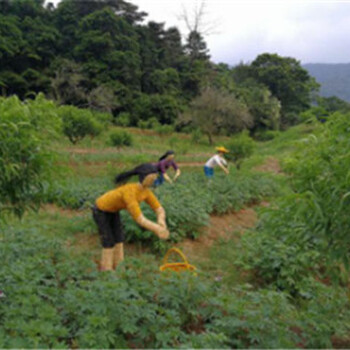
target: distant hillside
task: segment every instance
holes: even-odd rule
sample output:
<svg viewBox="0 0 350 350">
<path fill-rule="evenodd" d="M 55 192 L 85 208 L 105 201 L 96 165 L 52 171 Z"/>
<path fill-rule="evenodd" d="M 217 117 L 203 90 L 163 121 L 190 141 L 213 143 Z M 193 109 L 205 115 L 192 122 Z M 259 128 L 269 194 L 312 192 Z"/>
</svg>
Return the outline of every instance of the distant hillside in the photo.
<svg viewBox="0 0 350 350">
<path fill-rule="evenodd" d="M 346 101 L 350 102 L 350 63 L 345 64 L 308 64 L 302 65 L 309 73 L 312 76 L 321 84 L 320 95 L 324 97 L 336 96 Z"/>
</svg>

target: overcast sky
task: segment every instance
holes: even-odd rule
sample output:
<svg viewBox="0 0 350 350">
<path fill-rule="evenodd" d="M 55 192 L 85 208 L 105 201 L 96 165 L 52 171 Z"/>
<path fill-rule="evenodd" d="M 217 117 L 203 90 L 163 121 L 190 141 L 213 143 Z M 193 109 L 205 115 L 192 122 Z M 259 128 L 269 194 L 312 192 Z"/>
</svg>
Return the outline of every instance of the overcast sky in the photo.
<svg viewBox="0 0 350 350">
<path fill-rule="evenodd" d="M 294 0 L 206 0 L 206 14 L 204 18 L 204 22 L 215 27 L 214 33 L 205 37 L 213 62 L 222 62 L 232 65 L 237 64 L 242 61 L 246 63 L 251 62 L 260 54 L 266 52 L 293 57 L 303 63 L 350 63 L 350 1 Z M 186 29 L 184 21 L 179 19 L 184 7 L 190 18 L 193 11 L 203 1 L 199 0 L 129 0 L 134 4 L 149 14 L 145 21 L 153 20 L 166 23 L 166 27 L 177 26 L 185 35 Z M 60 0 L 54 0 L 55 4 Z"/>
<path fill-rule="evenodd" d="M 206 41 L 210 50 L 211 57 L 214 62 L 222 62 L 234 65 L 242 61 L 246 63 L 255 59 L 257 55 L 266 52 L 293 57 L 303 63 L 350 63 L 350 1 L 273 0 L 206 0 L 206 12 L 205 23 L 214 24 L 216 28 L 215 33 L 206 37 Z M 175 24 L 185 33 L 185 27 L 183 23 L 178 17 L 183 12 L 182 8 L 186 7 L 188 14 L 201 4 L 199 0 L 135 0 L 130 1 L 149 14 L 148 19 L 165 22 L 167 27 Z"/>
</svg>

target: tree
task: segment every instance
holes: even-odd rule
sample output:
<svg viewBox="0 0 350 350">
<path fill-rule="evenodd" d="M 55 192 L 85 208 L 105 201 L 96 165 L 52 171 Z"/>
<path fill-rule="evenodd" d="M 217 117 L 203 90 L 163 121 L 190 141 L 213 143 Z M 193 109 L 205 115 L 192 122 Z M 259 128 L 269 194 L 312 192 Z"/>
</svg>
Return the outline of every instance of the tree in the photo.
<svg viewBox="0 0 350 350">
<path fill-rule="evenodd" d="M 49 68 L 50 62 L 57 55 L 56 44 L 59 38 L 59 33 L 52 24 L 52 13 L 43 6 L 44 1 L 38 0 L 13 0 L 5 3 L 3 7 L 5 11 L 5 15 L 0 15 L 0 35 L 1 39 L 0 50 L 0 81 L 3 88 L 3 94 L 10 95 L 16 93 L 22 98 L 32 95 L 32 96 L 41 91 L 46 92 L 50 89 Z"/>
<path fill-rule="evenodd" d="M 170 95 L 166 95 L 156 94 L 150 95 L 142 94 L 133 101 L 132 115 L 132 119 L 131 121 L 133 125 L 137 125 L 140 120 L 148 120 L 154 117 L 162 124 L 171 124 L 174 122 L 181 111 L 181 107 L 177 99 Z"/>
<path fill-rule="evenodd" d="M 202 36 L 199 32 L 195 31 L 191 31 L 188 36 L 187 38 L 187 42 L 185 46 L 185 52 L 189 55 L 190 59 L 192 62 L 196 60 L 207 60 L 210 58 L 209 51 L 207 48 L 206 42 L 204 40 Z"/>
<path fill-rule="evenodd" d="M 68 60 L 60 60 L 56 69 L 55 73 L 55 77 L 51 79 L 52 94 L 55 100 L 60 104 L 70 104 L 78 106 L 82 106 L 86 104 L 87 94 L 85 87 L 84 89 L 85 81 L 88 79 L 82 74 L 82 69 L 76 62 Z"/>
<path fill-rule="evenodd" d="M 249 109 L 250 113 L 254 119 L 254 123 L 250 130 L 253 134 L 256 132 L 266 130 L 278 130 L 280 127 L 280 118 L 281 104 L 279 100 L 271 94 L 270 90 L 266 86 L 256 83 L 254 80 L 250 79 L 235 88 L 236 93 L 244 100 Z"/>
<path fill-rule="evenodd" d="M 347 102 L 335 96 L 330 96 L 332 97 L 318 97 L 317 100 L 317 104 L 325 109 L 330 113 L 337 112 L 335 111 L 349 112 L 350 110 L 350 103 Z"/>
<path fill-rule="evenodd" d="M 167 93 L 173 95 L 178 95 L 180 88 L 180 81 L 178 73 L 175 69 L 171 68 L 161 70 L 156 70 L 151 73 L 149 78 L 150 88 L 150 92 L 153 93 L 165 94 Z"/>
<path fill-rule="evenodd" d="M 203 134 L 207 135 L 209 143 L 213 145 L 213 136 L 217 134 L 221 131 L 224 131 L 229 134 L 240 131 L 251 126 L 253 122 L 252 116 L 249 113 L 247 106 L 233 95 L 223 91 L 222 91 L 208 87 L 202 91 L 201 95 L 194 99 L 190 104 L 190 109 L 179 118 L 179 124 L 186 125 L 192 125 L 197 128 L 200 129 Z"/>
<path fill-rule="evenodd" d="M 93 137 L 97 136 L 101 131 L 102 125 L 96 120 L 94 118 L 91 112 L 92 111 L 80 109 L 72 106 L 63 106 L 59 108 L 59 113 L 62 119 L 63 123 L 63 132 L 73 144 L 75 144 L 80 141 L 84 138 L 89 135 Z"/>
<path fill-rule="evenodd" d="M 281 111 L 284 124 L 294 123 L 292 120 L 288 120 L 288 116 L 299 113 L 309 108 L 311 103 L 311 93 L 319 87 L 316 81 L 310 76 L 306 70 L 301 67 L 300 62 L 293 58 L 287 57 L 281 57 L 276 54 L 271 54 L 265 53 L 257 57 L 251 64 L 253 78 L 258 82 L 264 84 L 281 103 Z"/>
<path fill-rule="evenodd" d="M 109 87 L 101 85 L 90 92 L 87 97 L 88 105 L 89 108 L 95 110 L 103 112 L 112 113 L 112 111 L 120 105 L 120 104 L 117 98 Z"/>
<path fill-rule="evenodd" d="M 136 90 L 140 89 L 140 78 L 141 76 L 139 50 L 136 33 L 132 26 L 122 18 L 115 15 L 111 10 L 106 8 L 95 12 L 85 17 L 80 23 L 77 35 L 79 43 L 74 50 L 74 56 L 76 61 L 81 64 L 85 75 L 89 78 L 90 84 L 89 89 L 94 88 L 102 84 L 108 84 L 116 80 Z M 111 83 L 110 87 L 114 86 Z"/>
</svg>

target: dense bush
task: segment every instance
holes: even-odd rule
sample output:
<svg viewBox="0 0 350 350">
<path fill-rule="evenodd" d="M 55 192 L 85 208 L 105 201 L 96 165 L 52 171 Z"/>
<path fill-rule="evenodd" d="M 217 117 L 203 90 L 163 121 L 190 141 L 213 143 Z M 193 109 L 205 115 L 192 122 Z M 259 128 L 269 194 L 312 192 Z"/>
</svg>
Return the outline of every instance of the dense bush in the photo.
<svg viewBox="0 0 350 350">
<path fill-rule="evenodd" d="M 174 131 L 174 127 L 171 125 L 159 125 L 154 128 L 154 129 L 160 136 L 164 136 L 169 135 Z"/>
<path fill-rule="evenodd" d="M 48 180 L 53 161 L 52 157 L 52 153 L 48 151 L 48 146 L 51 138 L 58 134 L 61 126 L 56 107 L 53 103 L 44 99 L 43 95 L 38 95 L 35 100 L 22 102 L 16 97 L 6 98 L 0 98 L 0 195 L 1 199 L 0 208 L 0 218 L 7 211 L 14 212 L 19 215 L 22 214 L 25 208 L 39 204 L 41 197 L 43 184 Z"/>
<path fill-rule="evenodd" d="M 278 288 L 302 295 L 304 281 L 311 276 L 317 276 L 321 279 L 337 282 L 346 283 L 350 264 L 349 252 L 350 248 L 350 238 L 348 234 L 350 229 L 349 212 L 350 208 L 349 181 L 350 156 L 349 158 L 350 141 L 348 135 L 350 128 L 350 120 L 349 115 L 335 114 L 330 116 L 326 124 L 319 124 L 318 129 L 314 129 L 314 134 L 309 136 L 298 143 L 294 155 L 284 160 L 284 170 L 291 175 L 291 183 L 294 193 L 278 202 L 274 208 L 267 209 L 258 231 L 245 235 L 242 242 L 244 254 L 241 258 L 247 268 L 253 268 L 266 284 L 275 284 Z"/>
<path fill-rule="evenodd" d="M 255 146 L 254 140 L 248 135 L 248 132 L 243 132 L 237 136 L 233 137 L 226 145 L 226 146 L 229 151 L 227 158 L 233 161 L 239 170 L 244 159 L 252 155 L 254 150 Z"/>
<path fill-rule="evenodd" d="M 170 124 L 174 123 L 181 109 L 180 101 L 170 95 L 166 95 L 158 94 L 148 95 L 142 94 L 137 98 L 133 101 L 132 116 L 132 121 L 133 125 L 137 125 L 138 121 L 143 120 L 148 120 L 154 117 L 157 119 L 160 124 Z"/>
<path fill-rule="evenodd" d="M 269 141 L 275 139 L 280 133 L 279 131 L 271 130 L 266 130 L 262 131 L 259 131 L 254 134 L 254 138 L 255 140 L 264 142 L 265 141 Z"/>
<path fill-rule="evenodd" d="M 63 132 L 73 144 L 75 144 L 87 136 L 95 137 L 102 131 L 102 127 L 101 123 L 96 120 L 93 116 L 92 112 L 88 110 L 84 110 L 71 106 L 63 106 L 59 108 L 59 113 L 62 118 L 63 124 Z"/>
<path fill-rule="evenodd" d="M 125 127 L 130 126 L 130 114 L 126 112 L 123 112 L 119 114 L 115 120 L 115 122 L 114 123 L 119 126 Z"/>
<path fill-rule="evenodd" d="M 139 120 L 137 124 L 138 127 L 142 129 L 156 129 L 156 128 L 161 126 L 161 125 L 157 119 L 158 118 L 152 117 L 147 120 Z"/>
<path fill-rule="evenodd" d="M 125 146 L 131 146 L 133 143 L 133 139 L 131 134 L 126 131 L 122 130 L 123 131 L 113 131 L 110 135 L 110 142 L 112 146 L 120 147 Z"/>
<path fill-rule="evenodd" d="M 300 114 L 300 117 L 301 121 L 306 122 L 311 122 L 315 120 L 318 120 L 322 122 L 325 122 L 330 114 L 325 108 L 318 106 L 314 106 Z"/>
</svg>

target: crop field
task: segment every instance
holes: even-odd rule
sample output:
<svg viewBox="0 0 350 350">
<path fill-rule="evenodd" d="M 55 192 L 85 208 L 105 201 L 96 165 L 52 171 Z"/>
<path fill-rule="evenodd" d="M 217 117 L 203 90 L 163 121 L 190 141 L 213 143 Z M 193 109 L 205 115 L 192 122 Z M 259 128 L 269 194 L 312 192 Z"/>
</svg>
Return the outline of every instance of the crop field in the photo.
<svg viewBox="0 0 350 350">
<path fill-rule="evenodd" d="M 118 127 L 106 124 L 101 133 L 72 145 L 62 133 L 45 129 L 42 138 L 50 157 L 46 157 L 50 179 L 33 188 L 23 183 L 22 193 L 9 193 L 7 203 L 21 203 L 8 209 L 2 206 L 0 241 L 0 348 L 325 348 L 349 346 L 350 315 L 349 302 L 349 270 L 350 226 L 348 216 L 350 203 L 349 188 L 349 115 L 335 114 L 326 125 L 316 123 L 302 124 L 279 133 L 271 140 L 263 142 L 254 141 L 255 147 L 251 156 L 243 160 L 239 170 L 232 161 L 228 177 L 218 169 L 212 182 L 205 179 L 202 165 L 216 150 L 204 137 L 193 139 L 190 134 L 178 133 L 163 135 L 151 130 Z M 114 176 L 143 162 L 155 162 L 167 149 L 174 149 L 182 174 L 173 185 L 166 183 L 153 191 L 166 210 L 170 239 L 162 242 L 152 233 L 141 229 L 126 212 L 121 215 L 126 233 L 125 262 L 113 272 L 98 272 L 101 247 L 97 230 L 91 215 L 91 207 L 98 196 L 112 188 Z M 189 273 L 159 273 L 159 267 L 167 250 L 174 246 L 179 247 L 198 270 L 196 275 Z M 116 132 L 127 132 L 133 140 L 130 146 L 111 146 L 110 135 Z M 28 130 L 21 129 L 21 123 L 33 123 L 19 118 L 16 127 L 3 128 L 2 137 L 27 136 Z M 26 190 L 34 198 L 40 193 L 39 205 L 21 211 L 27 200 L 21 197 Z M 54 114 L 54 107 L 45 101 L 35 101 L 33 107 Z M 13 99 L 1 110 L 5 116 L 21 108 Z M 214 145 L 225 145 L 231 140 L 224 136 L 216 136 Z M 147 206 L 141 205 L 145 216 L 154 220 L 154 214 Z M 4 168 L 10 174 L 24 170 L 18 166 Z M 35 135 L 35 128 L 39 128 L 41 113 L 37 113 L 36 125 L 31 132 Z M 27 140 L 37 148 L 40 136 Z M 36 173 L 37 168 L 25 170 L 28 177 Z M 55 129 L 54 116 L 50 124 Z"/>
</svg>

